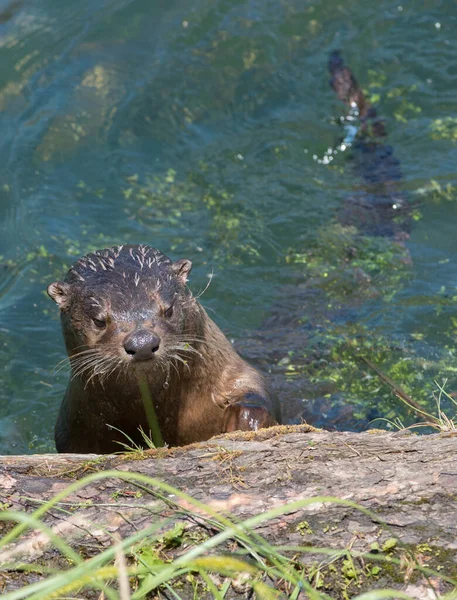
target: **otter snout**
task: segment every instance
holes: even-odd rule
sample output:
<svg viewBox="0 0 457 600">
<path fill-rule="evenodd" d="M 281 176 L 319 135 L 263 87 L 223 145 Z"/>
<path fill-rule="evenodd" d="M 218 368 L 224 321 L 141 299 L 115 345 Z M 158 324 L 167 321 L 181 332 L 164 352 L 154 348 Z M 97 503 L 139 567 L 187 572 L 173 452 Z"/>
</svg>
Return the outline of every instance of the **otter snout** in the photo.
<svg viewBox="0 0 457 600">
<path fill-rule="evenodd" d="M 151 359 L 158 350 L 160 345 L 160 338 L 156 334 L 144 329 L 136 331 L 128 336 L 124 341 L 123 345 L 126 353 L 132 357 L 132 360 L 138 361 Z"/>
</svg>

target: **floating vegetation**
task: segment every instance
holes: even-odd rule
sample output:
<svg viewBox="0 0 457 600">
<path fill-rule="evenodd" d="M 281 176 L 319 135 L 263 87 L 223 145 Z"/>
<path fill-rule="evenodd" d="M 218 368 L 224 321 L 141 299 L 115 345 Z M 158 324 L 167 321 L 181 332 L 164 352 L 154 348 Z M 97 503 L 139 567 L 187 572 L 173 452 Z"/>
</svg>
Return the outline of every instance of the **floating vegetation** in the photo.
<svg viewBox="0 0 457 600">
<path fill-rule="evenodd" d="M 127 178 L 127 185 L 122 192 L 128 204 L 125 210 L 128 217 L 148 227 L 156 227 L 160 223 L 172 229 L 170 244 L 172 249 L 190 236 L 194 244 L 200 247 L 201 251 L 210 253 L 213 260 L 235 264 L 243 264 L 259 257 L 261 247 L 269 236 L 260 213 L 235 200 L 233 194 L 212 184 L 201 185 L 188 179 L 180 178 L 174 169 L 169 169 L 164 175 L 141 178 L 136 174 Z M 202 231 L 202 222 L 207 224 L 200 238 L 195 236 L 194 231 Z"/>
<path fill-rule="evenodd" d="M 414 116 L 422 112 L 422 108 L 414 103 L 409 99 L 409 95 L 413 92 L 417 91 L 417 85 L 389 87 L 387 83 L 388 79 L 385 73 L 371 69 L 368 69 L 368 85 L 364 90 L 367 100 L 372 104 L 376 104 L 388 101 L 394 101 L 394 106 L 393 115 L 397 121 L 405 123 L 409 121 Z"/>
<path fill-rule="evenodd" d="M 360 234 L 357 228 L 334 223 L 320 230 L 318 234 L 317 245 L 303 252 L 290 251 L 286 262 L 300 264 L 304 279 L 326 291 L 330 299 L 341 301 L 348 296 L 382 297 L 386 300 L 391 299 L 404 284 L 410 273 L 411 258 L 407 249 L 403 244 L 397 243 L 388 238 L 379 236 L 369 236 Z"/>
<path fill-rule="evenodd" d="M 451 183 L 441 184 L 435 180 L 431 180 L 429 185 L 416 191 L 420 195 L 427 196 L 427 198 L 438 204 L 444 201 L 449 202 L 455 201 L 457 197 L 457 187 Z"/>
<path fill-rule="evenodd" d="M 453 142 L 457 141 L 457 117 L 445 117 L 443 118 L 435 119 L 430 126 L 432 139 L 437 140 L 449 140 Z"/>
<path fill-rule="evenodd" d="M 300 269 L 303 282 L 305 311 L 299 320 L 304 332 L 302 348 L 297 347 L 287 356 L 281 358 L 277 364 L 287 377 L 307 381 L 315 391 L 316 407 L 320 402 L 323 412 L 327 412 L 333 407 L 350 407 L 351 418 L 344 421 L 346 427 L 352 419 L 352 426 L 366 428 L 370 420 L 380 415 L 391 420 L 400 415 L 408 425 L 414 422 L 415 416 L 407 406 L 400 404 L 391 388 L 376 376 L 364 360 L 371 361 L 400 386 L 426 410 L 430 409 L 434 389 L 433 380 L 447 378 L 455 382 L 455 359 L 451 341 L 455 331 L 455 324 L 450 317 L 447 349 L 426 360 L 423 356 L 423 335 L 414 332 L 406 339 L 394 337 L 383 325 L 377 326 L 373 315 L 381 311 L 396 311 L 395 298 L 412 276 L 411 261 L 408 250 L 404 245 L 387 238 L 361 235 L 356 228 L 333 224 L 319 231 L 316 246 L 304 252 L 289 252 L 288 261 Z M 455 294 L 444 288 L 433 300 L 434 313 L 438 315 L 455 301 Z M 318 424 L 332 426 L 330 420 Z M 342 408 L 336 410 L 338 419 Z M 308 399 L 307 404 L 311 406 L 314 402 Z M 425 303 L 421 297 L 418 302 Z"/>
</svg>

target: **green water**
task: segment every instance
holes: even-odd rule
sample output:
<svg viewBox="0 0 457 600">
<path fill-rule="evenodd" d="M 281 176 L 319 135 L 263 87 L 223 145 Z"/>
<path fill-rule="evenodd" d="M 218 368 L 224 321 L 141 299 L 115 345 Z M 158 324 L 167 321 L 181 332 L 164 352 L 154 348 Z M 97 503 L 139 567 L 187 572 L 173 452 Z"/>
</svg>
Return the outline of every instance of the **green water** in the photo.
<svg viewBox="0 0 457 600">
<path fill-rule="evenodd" d="M 56 308 L 44 292 L 48 283 L 63 276 L 72 262 L 85 252 L 117 243 L 147 242 L 174 258 L 189 257 L 195 262 L 190 285 L 198 293 L 214 272 L 213 281 L 201 299 L 243 354 L 266 373 L 283 406 L 286 421 L 298 422 L 302 417 L 324 427 L 364 429 L 372 418 L 401 416 L 406 424 L 416 420 L 359 357 L 369 358 L 424 406 L 433 407 L 434 380 L 448 379 L 446 390 L 457 390 L 454 343 L 457 332 L 457 192 L 457 46 L 455 5 L 450 2 L 372 2 L 262 1 L 39 0 L 27 3 L 0 1 L 0 364 L 0 453 L 44 452 L 53 449 L 52 428 L 69 374 L 52 369 L 65 357 Z M 350 195 L 364 190 L 347 151 L 338 153 L 328 165 L 323 158 L 343 139 L 338 120 L 346 112 L 328 85 L 327 58 L 338 47 L 383 116 L 403 174 L 400 186 L 414 207 L 414 220 L 406 249 L 344 228 L 338 223 L 338 210 Z"/>
</svg>

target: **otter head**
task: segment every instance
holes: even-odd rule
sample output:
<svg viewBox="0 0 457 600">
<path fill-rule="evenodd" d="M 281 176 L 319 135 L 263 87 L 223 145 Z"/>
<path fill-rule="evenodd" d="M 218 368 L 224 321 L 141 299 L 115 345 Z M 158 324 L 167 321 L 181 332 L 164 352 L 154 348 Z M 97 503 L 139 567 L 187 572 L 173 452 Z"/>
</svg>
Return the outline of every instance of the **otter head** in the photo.
<svg viewBox="0 0 457 600">
<path fill-rule="evenodd" d="M 48 295 L 59 305 L 67 350 L 71 360 L 74 375 L 89 379 L 98 376 L 103 379 L 120 369 L 136 371 L 143 368 L 150 369 L 157 365 L 165 366 L 171 359 L 185 364 L 191 356 L 185 352 L 193 347 L 188 343 L 195 340 L 198 305 L 185 285 L 192 266 L 191 261 L 184 259 L 174 262 L 155 248 L 142 245 L 125 245 L 97 251 L 78 260 L 70 269 L 64 282 L 53 282 L 48 287 Z"/>
</svg>

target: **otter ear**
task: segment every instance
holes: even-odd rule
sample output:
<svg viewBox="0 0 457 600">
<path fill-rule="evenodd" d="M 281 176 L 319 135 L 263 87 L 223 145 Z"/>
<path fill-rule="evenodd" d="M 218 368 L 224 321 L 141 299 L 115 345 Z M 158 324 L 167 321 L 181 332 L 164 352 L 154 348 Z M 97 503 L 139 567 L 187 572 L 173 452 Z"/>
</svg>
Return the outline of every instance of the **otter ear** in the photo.
<svg viewBox="0 0 457 600">
<path fill-rule="evenodd" d="M 181 259 L 172 264 L 172 269 L 178 278 L 182 283 L 186 283 L 188 279 L 188 275 L 189 275 L 192 268 L 192 262 L 187 259 Z"/>
<path fill-rule="evenodd" d="M 71 286 L 69 284 L 58 281 L 52 283 L 48 286 L 47 291 L 48 295 L 58 304 L 60 308 L 65 308 L 69 301 L 70 295 Z"/>
</svg>

